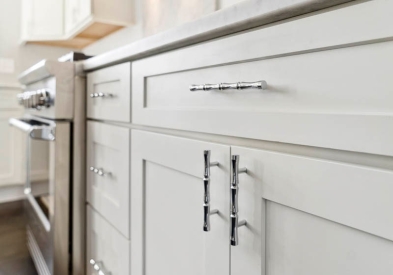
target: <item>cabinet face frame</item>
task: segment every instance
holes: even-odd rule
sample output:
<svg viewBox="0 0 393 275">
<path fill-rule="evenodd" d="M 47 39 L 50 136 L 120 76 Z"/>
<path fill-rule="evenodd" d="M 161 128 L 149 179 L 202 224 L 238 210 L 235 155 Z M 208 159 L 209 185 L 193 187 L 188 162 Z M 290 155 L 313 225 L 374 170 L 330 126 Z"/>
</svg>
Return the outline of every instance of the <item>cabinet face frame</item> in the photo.
<svg viewBox="0 0 393 275">
<path fill-rule="evenodd" d="M 227 191 L 229 187 L 229 161 L 230 150 L 229 146 L 152 133 L 132 129 L 131 183 L 131 274 L 138 275 L 146 275 L 157 274 L 158 267 L 161 274 L 181 274 L 228 275 L 230 251 L 229 242 L 229 195 Z M 211 167 L 211 209 L 219 209 L 219 214 L 210 216 L 211 226 L 211 231 L 203 232 L 203 156 L 204 150 L 211 150 L 211 162 L 219 161 L 219 167 Z"/>
</svg>

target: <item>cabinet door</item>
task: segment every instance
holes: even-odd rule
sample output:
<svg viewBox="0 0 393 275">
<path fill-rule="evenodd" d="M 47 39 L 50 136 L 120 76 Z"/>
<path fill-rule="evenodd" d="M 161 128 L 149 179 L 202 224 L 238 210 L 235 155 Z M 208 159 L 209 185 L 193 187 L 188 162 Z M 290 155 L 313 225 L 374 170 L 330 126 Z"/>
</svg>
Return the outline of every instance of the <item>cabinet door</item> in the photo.
<svg viewBox="0 0 393 275">
<path fill-rule="evenodd" d="M 132 131 L 131 182 L 131 275 L 172 275 L 176 274 L 199 275 L 228 275 L 230 254 L 228 222 L 229 204 L 229 147 L 216 144 L 134 130 Z M 209 232 L 204 232 L 204 184 L 203 180 L 204 172 L 204 150 L 211 150 L 211 162 L 219 161 L 219 166 L 210 167 L 210 200 L 211 210 L 216 209 L 220 212 L 210 217 L 211 228 Z"/>
<path fill-rule="evenodd" d="M 89 122 L 87 125 L 87 169 L 89 169 L 87 176 L 87 201 L 102 215 L 127 238 L 129 238 L 129 156 L 130 133 L 129 129 L 97 122 Z"/>
<path fill-rule="evenodd" d="M 23 28 L 26 30 L 23 30 L 23 36 L 28 39 L 53 39 L 58 38 L 63 35 L 64 31 L 63 27 L 63 0 L 34 0 L 30 1 L 24 0 L 22 3 L 22 16 L 23 14 L 22 22 Z"/>
<path fill-rule="evenodd" d="M 393 172 L 389 171 L 366 167 L 266 151 L 232 147 L 231 154 L 240 156 L 239 168 L 247 167 L 247 174 L 239 174 L 238 216 L 240 220 L 246 219 L 247 225 L 238 228 L 238 246 L 231 247 L 231 275 L 259 275 L 263 274 L 276 275 L 342 275 L 393 274 L 393 221 L 391 217 L 393 186 Z"/>
<path fill-rule="evenodd" d="M 91 16 L 91 0 L 65 0 L 65 12 L 64 10 L 65 18 L 65 29 L 66 33 L 69 33 L 75 31 L 78 26 L 86 19 L 87 19 L 90 14 Z"/>
</svg>

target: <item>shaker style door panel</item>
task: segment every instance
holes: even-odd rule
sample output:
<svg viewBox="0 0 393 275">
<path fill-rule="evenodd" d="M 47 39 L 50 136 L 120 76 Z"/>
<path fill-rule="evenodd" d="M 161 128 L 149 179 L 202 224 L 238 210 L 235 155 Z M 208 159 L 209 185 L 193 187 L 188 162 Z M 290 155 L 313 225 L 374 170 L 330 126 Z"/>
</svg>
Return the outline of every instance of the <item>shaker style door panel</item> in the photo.
<svg viewBox="0 0 393 275">
<path fill-rule="evenodd" d="M 371 1 L 257 29 L 157 55 L 133 62 L 132 67 L 133 111 L 133 123 L 151 126 L 162 127 L 281 142 L 393 156 L 393 131 L 391 126 L 393 122 L 393 94 L 391 90 L 393 83 L 393 42 L 369 43 L 376 40 L 385 41 L 393 37 L 393 18 L 390 12 L 393 8 L 393 1 Z M 256 82 L 262 80 L 267 82 L 265 89 L 235 89 L 238 82 Z M 368 20 L 370 11 L 379 15 L 377 20 Z M 200 85 L 193 88 L 197 91 L 189 91 L 192 84 Z M 228 83 L 233 83 L 232 89 L 228 89 Z M 202 84 L 217 84 L 205 86 L 205 92 Z"/>
<path fill-rule="evenodd" d="M 107 274 L 116 275 L 130 275 L 130 265 L 129 258 L 130 242 L 125 238 L 114 228 L 99 214 L 89 206 L 87 206 L 87 226 L 86 237 L 87 241 L 86 254 L 86 260 L 87 274 L 90 275 L 102 274 L 107 275 Z"/>
<path fill-rule="evenodd" d="M 247 275 L 302 275 L 393 274 L 393 222 L 391 218 L 393 184 L 393 172 L 384 170 L 267 151 L 235 147 L 231 147 L 231 155 L 239 155 L 239 168 L 246 167 L 247 173 L 239 174 L 238 193 L 238 221 L 246 220 L 247 224 L 238 228 L 238 245 L 231 248 L 231 275 Z"/>
<path fill-rule="evenodd" d="M 87 200 L 92 206 L 96 210 L 126 237 L 129 238 L 129 158 L 130 152 L 129 148 L 130 130 L 126 128 L 109 125 L 102 123 L 89 121 L 87 125 L 87 170 Z"/>
<path fill-rule="evenodd" d="M 217 144 L 145 132 L 132 129 L 131 181 L 131 275 L 154 275 L 158 274 L 167 275 L 179 274 L 196 275 L 229 275 L 229 261 L 230 255 L 228 223 L 229 203 L 229 147 Z M 218 162 L 219 166 L 210 166 L 210 195 L 205 196 L 204 185 L 204 150 L 211 150 L 211 162 Z M 216 209 L 219 213 L 210 215 L 210 231 L 205 231 L 204 200 L 207 196 L 211 212 Z"/>
<path fill-rule="evenodd" d="M 121 64 L 89 73 L 87 77 L 87 117 L 96 119 L 117 121 L 130 122 L 131 86 L 130 88 L 131 68 L 130 62 Z"/>
</svg>

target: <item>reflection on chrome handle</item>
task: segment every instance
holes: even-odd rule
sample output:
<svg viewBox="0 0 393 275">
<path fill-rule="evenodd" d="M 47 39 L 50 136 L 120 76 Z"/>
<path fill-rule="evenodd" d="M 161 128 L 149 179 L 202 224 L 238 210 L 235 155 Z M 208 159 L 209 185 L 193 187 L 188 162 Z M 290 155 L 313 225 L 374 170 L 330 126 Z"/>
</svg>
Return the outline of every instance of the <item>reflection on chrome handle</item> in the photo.
<svg viewBox="0 0 393 275">
<path fill-rule="evenodd" d="M 238 228 L 246 224 L 246 220 L 238 221 L 238 213 L 239 211 L 238 206 L 239 184 L 239 174 L 243 173 L 247 173 L 247 168 L 239 168 L 239 161 L 240 157 L 237 155 L 233 155 L 231 161 L 232 174 L 231 183 L 231 211 L 230 215 L 231 225 L 231 245 L 236 247 L 239 243 L 238 236 Z"/>
<path fill-rule="evenodd" d="M 90 96 L 91 98 L 106 97 L 113 97 L 113 94 L 109 93 L 91 93 Z"/>
<path fill-rule="evenodd" d="M 99 275 L 110 275 L 111 273 L 106 270 L 103 265 L 103 262 L 101 261 L 97 261 L 93 259 L 90 259 L 89 263 L 93 266 L 94 270 L 98 272 L 96 273 Z"/>
<path fill-rule="evenodd" d="M 190 85 L 189 89 L 193 92 L 198 91 L 222 90 L 237 89 L 237 90 L 252 89 L 267 89 L 267 85 L 266 81 L 262 80 L 261 81 L 251 82 L 244 82 L 230 83 L 210 84 Z"/>
<path fill-rule="evenodd" d="M 206 232 L 210 231 L 210 215 L 216 214 L 220 211 L 216 210 L 210 210 L 210 167 L 214 166 L 218 166 L 220 164 L 217 162 L 210 162 L 210 154 L 211 154 L 210 150 L 205 150 L 204 153 L 204 175 L 203 179 L 204 187 L 204 196 L 203 201 L 204 217 L 203 230 Z"/>
<path fill-rule="evenodd" d="M 92 172 L 94 172 L 94 173 L 99 175 L 100 176 L 110 176 L 111 174 L 110 172 L 106 172 L 101 168 L 97 168 L 92 166 L 88 169 Z"/>
</svg>

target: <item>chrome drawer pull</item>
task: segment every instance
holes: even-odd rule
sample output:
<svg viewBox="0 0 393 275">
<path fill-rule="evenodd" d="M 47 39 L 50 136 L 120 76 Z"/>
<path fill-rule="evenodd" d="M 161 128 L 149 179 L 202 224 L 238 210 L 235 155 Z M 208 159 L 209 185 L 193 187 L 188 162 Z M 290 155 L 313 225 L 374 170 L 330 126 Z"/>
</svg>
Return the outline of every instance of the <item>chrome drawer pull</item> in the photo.
<svg viewBox="0 0 393 275">
<path fill-rule="evenodd" d="M 189 89 L 193 92 L 198 91 L 222 90 L 237 89 L 237 90 L 252 89 L 260 89 L 264 90 L 267 89 L 267 85 L 266 81 L 261 80 L 263 81 L 249 82 L 225 83 L 215 84 L 208 84 L 194 85 L 190 85 Z"/>
<path fill-rule="evenodd" d="M 110 272 L 109 272 L 104 268 L 103 263 L 102 261 L 95 261 L 94 259 L 90 259 L 89 263 L 93 266 L 94 270 L 98 272 L 96 273 L 99 275 L 109 275 L 112 273 Z"/>
<path fill-rule="evenodd" d="M 239 155 L 233 155 L 231 161 L 232 174 L 231 183 L 231 212 L 230 216 L 231 224 L 231 245 L 236 247 L 239 243 L 238 236 L 238 228 L 247 224 L 246 220 L 238 221 L 238 213 L 239 211 L 238 206 L 239 184 L 239 174 L 243 173 L 247 173 L 247 168 L 239 168 Z"/>
<path fill-rule="evenodd" d="M 103 172 L 105 171 L 101 168 L 97 168 L 92 166 L 89 169 L 90 171 L 95 173 L 99 175 L 100 176 L 110 176 L 111 174 L 111 172 Z"/>
<path fill-rule="evenodd" d="M 219 213 L 218 209 L 210 210 L 210 167 L 214 166 L 218 166 L 220 164 L 217 162 L 210 162 L 210 157 L 211 153 L 210 150 L 204 150 L 204 175 L 203 179 L 204 187 L 204 195 L 203 202 L 204 216 L 203 231 L 207 232 L 210 231 L 210 216 Z"/>
<path fill-rule="evenodd" d="M 91 93 L 90 96 L 91 98 L 106 97 L 113 97 L 113 94 L 107 93 Z"/>
</svg>

